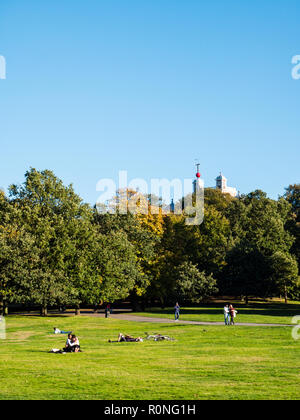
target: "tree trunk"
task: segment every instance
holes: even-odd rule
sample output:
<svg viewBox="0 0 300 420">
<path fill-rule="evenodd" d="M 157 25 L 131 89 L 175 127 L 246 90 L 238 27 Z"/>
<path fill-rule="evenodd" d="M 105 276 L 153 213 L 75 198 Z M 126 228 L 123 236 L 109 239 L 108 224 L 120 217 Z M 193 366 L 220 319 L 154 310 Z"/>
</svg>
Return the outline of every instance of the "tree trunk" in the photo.
<svg viewBox="0 0 300 420">
<path fill-rule="evenodd" d="M 4 314 L 4 301 L 1 295 L 0 298 L 0 316 L 3 316 Z"/>
<path fill-rule="evenodd" d="M 247 294 L 245 297 L 245 302 L 247 306 L 249 302 L 249 298 Z"/>
<path fill-rule="evenodd" d="M 78 305 L 75 310 L 75 315 L 78 316 L 80 315 L 80 306 Z"/>
<path fill-rule="evenodd" d="M 141 312 L 141 307 L 138 301 L 135 299 L 136 300 L 132 301 L 132 306 L 133 312 Z"/>
<path fill-rule="evenodd" d="M 285 304 L 289 303 L 288 302 L 288 296 L 287 291 L 287 287 L 285 284 L 284 291 Z"/>
<path fill-rule="evenodd" d="M 41 316 L 46 317 L 48 314 L 47 306 L 43 306 L 41 309 Z"/>
</svg>

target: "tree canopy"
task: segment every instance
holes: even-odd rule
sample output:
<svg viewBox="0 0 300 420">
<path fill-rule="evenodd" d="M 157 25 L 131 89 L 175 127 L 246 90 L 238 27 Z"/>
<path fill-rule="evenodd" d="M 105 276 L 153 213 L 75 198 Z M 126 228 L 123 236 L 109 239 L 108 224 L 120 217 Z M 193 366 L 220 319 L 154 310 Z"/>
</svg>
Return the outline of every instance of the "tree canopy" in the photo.
<svg viewBox="0 0 300 420">
<path fill-rule="evenodd" d="M 266 193 L 259 190 L 234 198 L 210 188 L 205 191 L 205 215 L 203 223 L 198 226 L 190 226 L 185 223 L 187 214 L 166 213 L 161 202 L 149 196 L 141 196 L 130 190 L 117 193 L 117 200 L 127 207 L 131 207 L 126 200 L 136 197 L 135 208 L 141 211 L 126 213 L 117 209 L 112 214 L 103 212 L 85 203 L 75 192 L 72 185 L 66 186 L 49 170 L 41 171 L 31 168 L 25 175 L 25 182 L 20 185 L 12 185 L 9 189 L 9 197 L 0 191 L 0 312 L 5 312 L 8 304 L 15 303 L 41 308 L 42 313 L 46 315 L 48 307 L 71 305 L 79 312 L 81 306 L 128 299 L 135 305 L 139 302 L 158 301 L 163 305 L 176 299 L 195 303 L 219 292 L 247 298 L 252 295 L 262 297 L 282 296 L 286 299 L 299 298 L 300 190 L 300 184 L 290 185 L 278 200 L 269 199 Z"/>
</svg>

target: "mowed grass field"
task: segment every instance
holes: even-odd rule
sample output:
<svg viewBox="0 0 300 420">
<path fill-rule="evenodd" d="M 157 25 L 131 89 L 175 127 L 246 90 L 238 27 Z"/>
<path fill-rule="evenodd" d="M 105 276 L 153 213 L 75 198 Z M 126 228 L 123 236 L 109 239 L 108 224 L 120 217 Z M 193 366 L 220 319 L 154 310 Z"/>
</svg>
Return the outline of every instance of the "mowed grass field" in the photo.
<svg viewBox="0 0 300 420">
<path fill-rule="evenodd" d="M 252 327 L 242 326 L 234 327 L 139 323 L 85 316 L 75 317 L 48 317 L 50 318 L 11 316 L 6 318 L 7 326 L 7 340 L 0 340 L 0 399 L 159 399 L 300 399 L 300 341 L 292 340 L 290 327 Z M 47 353 L 51 348 L 63 348 L 66 336 L 51 334 L 54 326 L 64 329 L 71 329 L 78 335 L 84 352 L 79 354 L 56 355 Z M 172 336 L 177 340 L 172 342 L 115 343 L 109 344 L 107 340 L 116 338 L 119 332 L 129 333 L 135 336 L 143 335 L 145 331 L 152 333 L 161 332 Z"/>
<path fill-rule="evenodd" d="M 238 312 L 236 322 L 241 323 L 257 323 L 290 325 L 293 317 L 299 315 L 300 315 L 300 302 L 294 302 L 287 304 L 275 302 L 271 303 L 264 303 L 254 302 L 246 305 L 238 301 L 232 303 Z M 180 319 L 188 321 L 213 322 L 223 322 L 224 320 L 223 311 L 224 303 L 205 305 L 196 308 L 182 307 L 180 313 Z M 174 319 L 174 308 L 166 308 L 162 310 L 161 308 L 149 308 L 144 312 L 134 314 L 141 316 Z"/>
</svg>

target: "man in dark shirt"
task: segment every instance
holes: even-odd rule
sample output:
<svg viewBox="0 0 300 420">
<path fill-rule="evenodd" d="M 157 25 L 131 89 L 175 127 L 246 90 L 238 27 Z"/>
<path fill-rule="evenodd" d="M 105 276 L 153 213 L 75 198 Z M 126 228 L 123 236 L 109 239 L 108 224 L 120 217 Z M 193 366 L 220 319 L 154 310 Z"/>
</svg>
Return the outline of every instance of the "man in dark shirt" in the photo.
<svg viewBox="0 0 300 420">
<path fill-rule="evenodd" d="M 180 312 L 180 307 L 178 303 L 179 302 L 177 302 L 174 308 L 175 312 L 175 321 L 178 321 L 179 320 Z"/>
</svg>

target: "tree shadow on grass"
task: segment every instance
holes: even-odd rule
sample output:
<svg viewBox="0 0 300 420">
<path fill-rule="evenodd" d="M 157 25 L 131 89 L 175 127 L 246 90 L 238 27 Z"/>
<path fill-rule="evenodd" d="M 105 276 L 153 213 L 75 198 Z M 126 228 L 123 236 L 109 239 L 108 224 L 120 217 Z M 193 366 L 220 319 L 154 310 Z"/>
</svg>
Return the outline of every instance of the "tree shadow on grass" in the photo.
<svg viewBox="0 0 300 420">
<path fill-rule="evenodd" d="M 188 326 L 195 326 L 199 327 L 199 325 L 187 324 L 167 324 L 163 323 L 165 324 L 161 324 L 160 328 L 163 329 L 167 329 L 165 328 L 171 329 L 186 328 Z M 158 333 L 156 328 L 150 331 L 155 331 L 150 333 L 150 334 L 154 334 Z M 149 333 L 150 329 L 148 332 Z M 200 326 L 201 328 L 201 325 Z"/>
<path fill-rule="evenodd" d="M 46 316 L 41 316 L 40 314 L 36 313 L 20 313 L 12 312 L 7 316 L 29 317 L 36 318 L 48 319 L 53 318 L 70 318 L 71 316 L 75 316 L 75 314 L 63 314 L 59 313 L 55 314 L 56 313 L 51 313 Z"/>
</svg>

